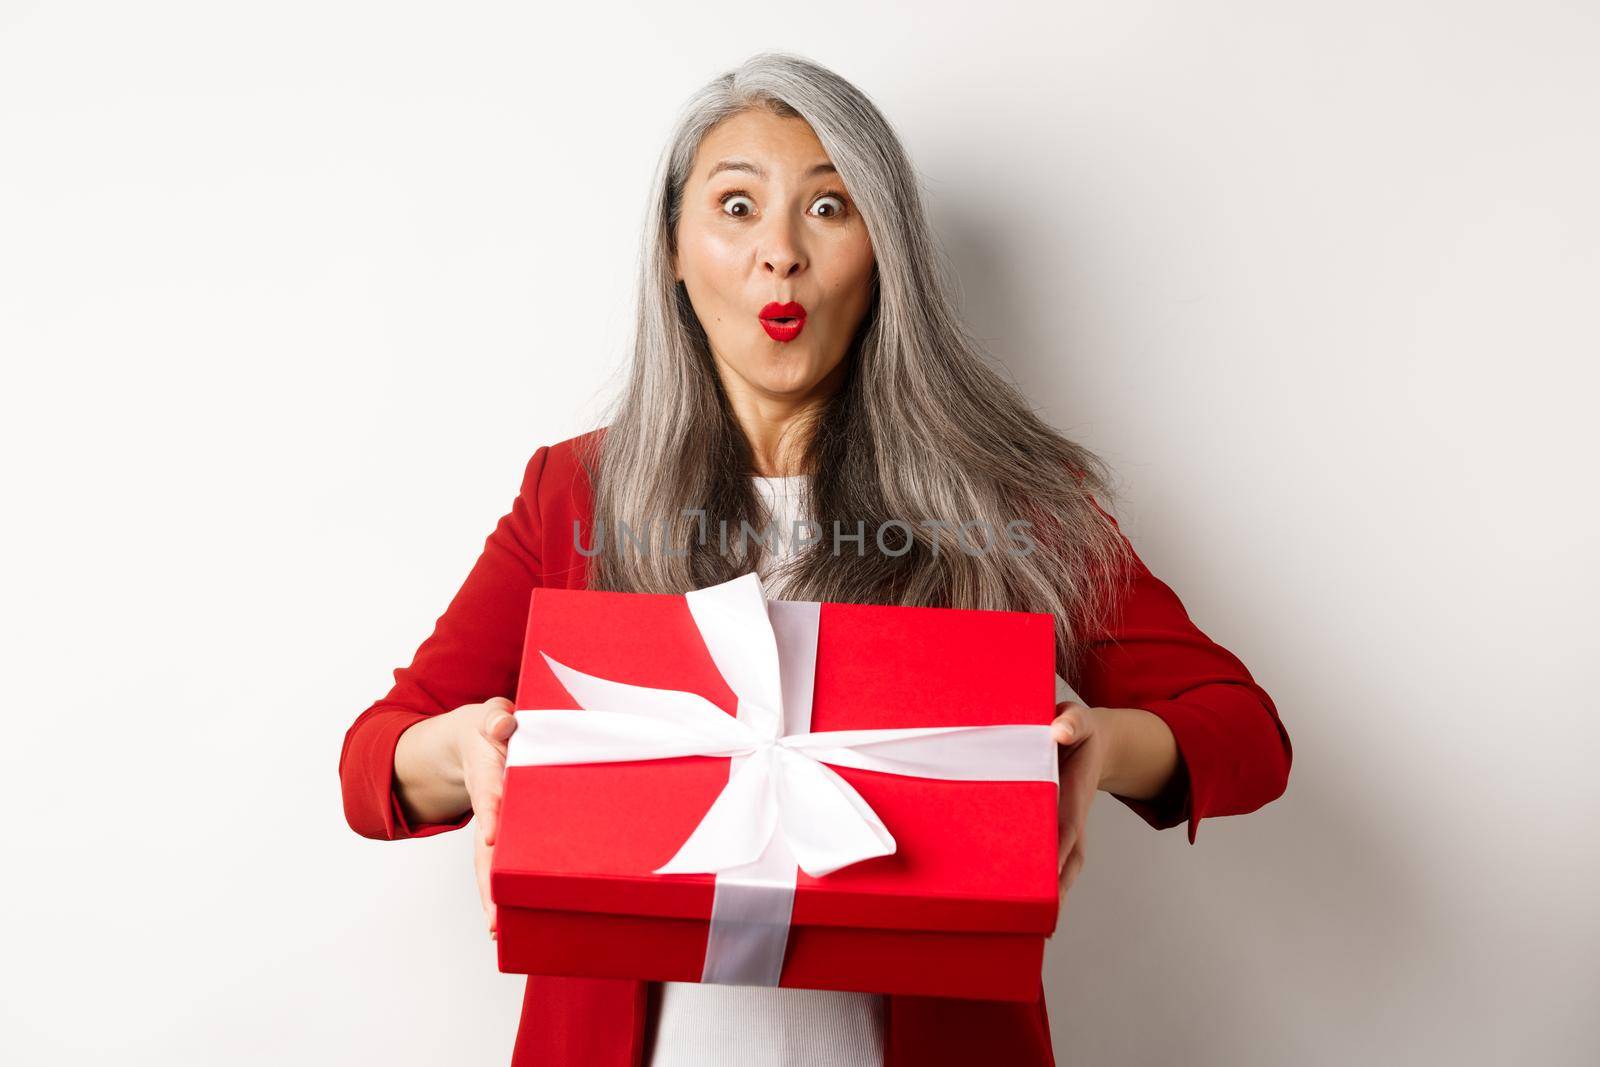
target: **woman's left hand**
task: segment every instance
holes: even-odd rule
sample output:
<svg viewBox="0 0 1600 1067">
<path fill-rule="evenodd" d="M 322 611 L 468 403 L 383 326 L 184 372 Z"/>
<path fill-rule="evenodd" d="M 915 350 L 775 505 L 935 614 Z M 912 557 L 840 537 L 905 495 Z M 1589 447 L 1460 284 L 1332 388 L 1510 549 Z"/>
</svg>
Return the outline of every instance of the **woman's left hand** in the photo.
<svg viewBox="0 0 1600 1067">
<path fill-rule="evenodd" d="M 1060 772 L 1059 809 L 1060 833 L 1058 851 L 1060 886 L 1063 895 L 1070 888 L 1082 867 L 1084 856 L 1083 840 L 1087 815 L 1095 796 L 1106 776 L 1112 744 L 1111 709 L 1086 706 L 1076 701 L 1064 701 L 1056 705 L 1057 715 L 1052 724 L 1053 735 L 1059 744 Z"/>
</svg>

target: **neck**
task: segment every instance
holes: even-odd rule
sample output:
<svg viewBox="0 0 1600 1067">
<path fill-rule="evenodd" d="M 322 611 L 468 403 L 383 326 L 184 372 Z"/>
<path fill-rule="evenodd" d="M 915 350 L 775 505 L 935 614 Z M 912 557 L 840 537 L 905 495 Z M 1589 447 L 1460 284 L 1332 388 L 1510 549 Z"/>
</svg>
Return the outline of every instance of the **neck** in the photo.
<svg viewBox="0 0 1600 1067">
<path fill-rule="evenodd" d="M 838 388 L 843 376 L 844 364 L 842 360 L 827 376 L 803 394 L 774 394 L 757 391 L 732 375 L 724 376 L 725 384 L 732 377 L 734 384 L 725 386 L 734 415 L 751 446 L 756 475 L 767 477 L 784 477 L 803 473 L 815 419 L 828 399 Z"/>
</svg>

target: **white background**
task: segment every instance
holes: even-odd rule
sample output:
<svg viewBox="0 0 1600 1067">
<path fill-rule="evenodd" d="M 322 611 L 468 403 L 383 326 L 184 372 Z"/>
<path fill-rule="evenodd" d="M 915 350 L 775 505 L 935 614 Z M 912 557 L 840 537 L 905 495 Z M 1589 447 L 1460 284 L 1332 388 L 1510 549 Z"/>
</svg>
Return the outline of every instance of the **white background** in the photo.
<svg viewBox="0 0 1600 1067">
<path fill-rule="evenodd" d="M 1122 475 L 1124 528 L 1209 634 L 1239 654 L 1279 704 L 1297 752 L 1287 796 L 1256 814 L 1158 833 L 1105 797 L 1091 819 L 1087 866 L 1048 953 L 1049 1012 L 1061 1064 L 1586 1064 L 1600 1059 L 1597 796 L 1594 441 L 1600 20 L 1593 5 L 1544 3 L 921 3 L 915 12 L 847 4 L 458 5 L 323 3 L 0 3 L 0 350 L 4 356 L 4 818 L 0 1058 L 10 1063 L 504 1064 L 510 1056 L 524 979 L 498 973 L 476 900 L 467 832 L 392 844 L 359 839 L 344 823 L 335 768 L 344 731 L 424 638 L 514 495 L 531 451 L 587 429 L 618 380 L 648 175 L 677 106 L 697 85 L 763 47 L 790 48 L 835 68 L 880 103 L 916 161 L 973 326 L 1057 427 L 1103 453 Z"/>
</svg>

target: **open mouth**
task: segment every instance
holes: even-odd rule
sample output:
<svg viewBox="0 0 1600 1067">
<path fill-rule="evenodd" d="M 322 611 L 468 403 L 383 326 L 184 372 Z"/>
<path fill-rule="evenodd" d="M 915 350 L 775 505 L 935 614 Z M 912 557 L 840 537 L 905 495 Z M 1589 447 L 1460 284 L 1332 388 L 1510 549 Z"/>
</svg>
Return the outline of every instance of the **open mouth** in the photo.
<svg viewBox="0 0 1600 1067">
<path fill-rule="evenodd" d="M 763 308 L 759 314 L 759 319 L 763 328 L 771 338 L 780 342 L 793 340 L 800 332 L 804 325 L 806 314 L 804 307 L 797 302 L 771 302 Z"/>
</svg>

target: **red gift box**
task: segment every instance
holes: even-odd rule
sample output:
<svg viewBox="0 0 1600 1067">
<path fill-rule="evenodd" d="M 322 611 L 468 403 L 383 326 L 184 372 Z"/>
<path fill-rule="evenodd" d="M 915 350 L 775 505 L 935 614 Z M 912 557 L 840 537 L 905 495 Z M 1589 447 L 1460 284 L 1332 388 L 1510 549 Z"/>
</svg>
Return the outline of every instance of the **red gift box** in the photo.
<svg viewBox="0 0 1600 1067">
<path fill-rule="evenodd" d="M 765 601 L 754 574 L 683 596 L 539 588 L 533 591 L 491 881 L 497 911 L 499 970 L 512 973 L 698 981 L 1022 1001 L 1036 999 L 1045 943 L 1058 915 L 1056 746 L 1048 734 L 1055 712 L 1054 629 L 1046 614 L 934 608 Z M 647 687 L 672 717 L 676 700 L 696 702 L 718 727 L 786 735 L 747 754 L 618 758 L 679 731 L 692 741 L 677 752 L 717 750 L 683 720 L 662 725 L 613 712 L 637 710 L 623 686 Z M 527 763 L 556 751 L 554 730 L 621 723 L 612 751 L 584 762 Z M 655 873 L 657 868 L 764 840 L 760 811 L 771 805 L 772 837 L 751 865 L 699 873 Z M 868 739 L 888 731 L 931 736 L 846 749 L 803 746 Z M 829 868 L 838 845 L 872 852 L 814 876 L 796 865 Z M 942 743 L 943 769 L 921 765 L 918 744 Z M 1015 774 L 993 770 L 992 743 L 1007 748 Z"/>
</svg>

